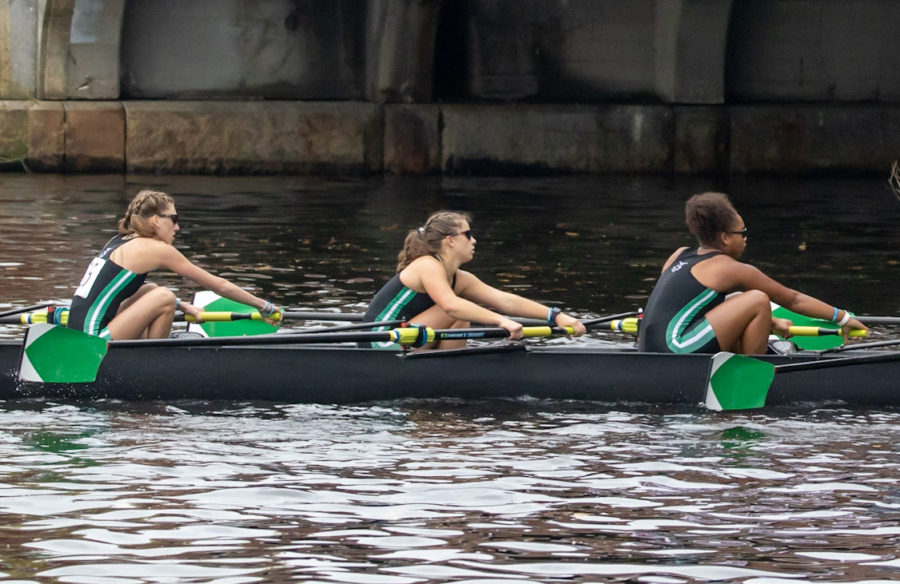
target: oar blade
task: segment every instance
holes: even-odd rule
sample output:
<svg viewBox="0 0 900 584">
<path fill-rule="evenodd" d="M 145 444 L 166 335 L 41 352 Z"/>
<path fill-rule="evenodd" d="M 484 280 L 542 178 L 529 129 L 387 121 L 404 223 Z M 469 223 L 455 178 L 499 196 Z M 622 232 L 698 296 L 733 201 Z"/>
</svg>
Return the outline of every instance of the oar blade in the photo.
<svg viewBox="0 0 900 584">
<path fill-rule="evenodd" d="M 813 351 L 830 349 L 842 346 L 844 341 L 843 337 L 838 332 L 833 335 L 799 336 L 791 337 L 791 341 L 801 349 Z M 816 327 L 826 329 L 833 329 L 840 330 L 836 324 L 829 321 L 808 317 L 789 310 L 772 302 L 772 313 L 774 317 L 788 319 L 796 326 L 811 327 Z"/>
<path fill-rule="evenodd" d="M 26 332 L 23 351 L 19 369 L 19 380 L 46 383 L 86 383 L 95 381 L 99 367 L 106 354 L 108 345 L 105 339 L 87 334 L 76 330 L 44 323 L 30 326 Z"/>
<path fill-rule="evenodd" d="M 756 359 L 727 352 L 719 352 L 711 358 L 706 391 L 706 408 L 716 411 L 760 408 L 764 406 L 768 390 L 774 377 L 774 366 L 770 363 Z"/>
<path fill-rule="evenodd" d="M 248 336 L 274 333 L 279 329 L 261 320 L 242 319 L 244 320 L 207 322 L 199 324 L 191 323 L 188 330 L 197 331 L 207 337 Z M 256 311 L 256 308 L 227 299 L 209 291 L 197 292 L 194 298 L 193 304 L 200 306 L 207 312 L 231 312 L 244 313 Z"/>
</svg>

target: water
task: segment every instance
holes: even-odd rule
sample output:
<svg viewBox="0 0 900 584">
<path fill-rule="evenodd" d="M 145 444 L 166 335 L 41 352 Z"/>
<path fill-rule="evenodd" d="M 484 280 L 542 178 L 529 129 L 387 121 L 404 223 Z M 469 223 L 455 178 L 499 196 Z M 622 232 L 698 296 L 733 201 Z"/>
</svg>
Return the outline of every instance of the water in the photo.
<svg viewBox="0 0 900 584">
<path fill-rule="evenodd" d="M 553 582 L 883 582 L 900 580 L 900 472 L 900 411 L 809 405 L 716 415 L 690 407 L 523 400 L 409 401 L 337 406 L 245 402 L 79 402 L 18 400 L 0 403 L 0 572 L 7 581 L 119 583 L 170 582 L 548 583 Z M 89 259 L 112 231 L 115 219 L 139 184 L 173 191 L 184 226 L 176 245 L 197 262 L 289 307 L 358 311 L 390 272 L 402 235 L 439 206 L 473 211 L 478 247 L 471 269 L 490 283 L 585 314 L 620 312 L 641 305 L 664 258 L 686 240 L 680 206 L 687 194 L 717 186 L 702 179 L 670 183 L 656 178 L 476 179 L 364 179 L 3 176 L 0 191 L 0 310 L 44 300 L 66 300 Z M 898 315 L 896 226 L 900 205 L 878 180 L 770 181 L 759 179 L 727 185 L 752 232 L 747 259 L 782 281 L 864 314 Z M 189 296 L 193 288 L 163 273 L 153 277 Z M 13 337 L 22 331 L 7 325 L 2 334 Z"/>
</svg>

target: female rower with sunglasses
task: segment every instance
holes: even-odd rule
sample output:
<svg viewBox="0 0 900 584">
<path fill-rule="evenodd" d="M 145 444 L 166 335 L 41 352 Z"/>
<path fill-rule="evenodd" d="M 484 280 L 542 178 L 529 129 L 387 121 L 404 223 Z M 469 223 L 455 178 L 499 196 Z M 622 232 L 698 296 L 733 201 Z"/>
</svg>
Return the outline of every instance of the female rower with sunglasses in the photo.
<svg viewBox="0 0 900 584">
<path fill-rule="evenodd" d="M 268 323 L 275 324 L 280 321 L 281 310 L 221 277 L 215 276 L 192 263 L 172 245 L 178 227 L 178 216 L 173 199 L 165 193 L 143 189 L 135 196 L 118 225 L 119 234 L 113 237 L 90 264 L 71 302 L 67 326 L 90 334 L 116 340 L 143 338 L 163 338 L 169 336 L 175 311 L 178 307 L 186 314 L 199 317 L 201 309 L 188 303 L 183 303 L 167 288 L 145 282 L 146 275 L 153 270 L 165 269 L 176 273 L 231 300 L 256 307 Z"/>
<path fill-rule="evenodd" d="M 585 333 L 585 327 L 577 320 L 561 311 L 488 285 L 469 272 L 460 269 L 461 265 L 473 259 L 476 241 L 469 224 L 471 218 L 463 212 L 440 211 L 431 215 L 423 226 L 409 232 L 399 255 L 396 274 L 374 297 L 365 315 L 364 321 L 402 320 L 435 329 L 468 328 L 471 322 L 501 327 L 508 331 L 511 339 L 522 338 L 522 325 L 508 318 L 503 314 L 544 319 L 554 326 L 573 327 L 576 336 Z M 465 347 L 466 340 L 439 340 L 440 349 Z M 373 348 L 396 348 L 392 343 L 371 343 Z M 489 306 L 500 312 L 491 311 L 483 306 Z"/>
<path fill-rule="evenodd" d="M 845 334 L 852 329 L 867 329 L 846 311 L 780 284 L 751 265 L 738 261 L 746 249 L 748 231 L 743 219 L 734 208 L 725 194 L 709 192 L 692 196 L 685 205 L 686 225 L 699 242 L 697 247 L 683 247 L 675 251 L 666 262 L 648 301 L 640 327 L 639 348 L 644 351 L 680 353 L 714 353 L 720 350 L 746 354 L 765 354 L 770 331 L 787 338 L 791 320 L 772 317 L 770 300 L 794 312 L 815 318 L 830 320 L 840 325 Z"/>
</svg>

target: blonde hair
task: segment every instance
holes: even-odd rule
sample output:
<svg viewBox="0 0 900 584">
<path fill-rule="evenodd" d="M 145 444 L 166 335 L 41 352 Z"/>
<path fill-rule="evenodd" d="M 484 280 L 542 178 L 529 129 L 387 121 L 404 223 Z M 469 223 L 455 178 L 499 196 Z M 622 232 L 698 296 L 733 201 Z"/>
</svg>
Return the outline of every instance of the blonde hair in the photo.
<svg viewBox="0 0 900 584">
<path fill-rule="evenodd" d="M 170 206 L 174 205 L 174 200 L 167 193 L 145 189 L 137 193 L 130 203 L 123 218 L 118 221 L 118 230 L 121 235 L 127 235 L 134 234 L 145 237 L 153 237 L 156 233 L 149 220 L 152 216 L 164 213 Z"/>
<path fill-rule="evenodd" d="M 441 243 L 444 237 L 456 234 L 463 222 L 471 222 L 471 217 L 466 213 L 462 212 L 442 210 L 434 213 L 428 218 L 423 226 L 408 232 L 404 242 L 403 248 L 398 255 L 397 273 L 402 270 L 419 257 L 438 252 L 441 247 Z"/>
</svg>

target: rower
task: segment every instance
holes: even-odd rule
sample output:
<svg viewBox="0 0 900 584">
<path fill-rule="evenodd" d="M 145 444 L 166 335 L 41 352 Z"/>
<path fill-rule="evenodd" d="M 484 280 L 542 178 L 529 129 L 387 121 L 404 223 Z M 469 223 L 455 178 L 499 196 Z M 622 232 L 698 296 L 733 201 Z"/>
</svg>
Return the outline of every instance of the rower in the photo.
<svg viewBox="0 0 900 584">
<path fill-rule="evenodd" d="M 752 265 L 739 261 L 746 248 L 749 230 L 725 194 L 709 192 L 692 196 L 685 205 L 686 225 L 698 241 L 698 246 L 678 248 L 668 259 L 646 305 L 640 331 L 639 348 L 644 351 L 680 353 L 715 353 L 719 351 L 748 354 L 765 354 L 770 331 L 788 339 L 791 320 L 772 317 L 770 300 L 796 313 L 837 323 L 846 337 L 850 330 L 868 330 L 851 313 L 780 284 Z"/>
<path fill-rule="evenodd" d="M 468 328 L 472 322 L 497 326 L 507 330 L 511 339 L 522 338 L 522 325 L 504 315 L 544 319 L 552 326 L 572 327 L 576 336 L 584 334 L 585 328 L 578 320 L 560 310 L 487 285 L 470 272 L 460 269 L 461 265 L 472 260 L 475 252 L 476 239 L 471 229 L 469 215 L 461 212 L 440 211 L 431 215 L 423 226 L 408 232 L 398 258 L 396 273 L 372 299 L 363 321 L 403 320 L 435 329 Z M 466 346 L 465 338 L 428 344 L 424 348 L 460 348 Z M 391 343 L 371 343 L 372 348 L 394 349 L 398 347 Z M 483 307 L 490 306 L 499 312 Z"/>
<path fill-rule="evenodd" d="M 142 189 L 132 200 L 118 226 L 119 233 L 108 242 L 88 267 L 71 303 L 67 326 L 94 335 L 115 340 L 169 337 L 176 308 L 200 320 L 201 308 L 179 300 L 170 289 L 145 282 L 147 274 L 153 270 L 165 269 L 178 274 L 226 298 L 258 308 L 264 319 L 272 325 L 281 321 L 282 311 L 274 305 L 195 265 L 173 246 L 175 235 L 180 229 L 174 200 L 166 193 Z"/>
</svg>

